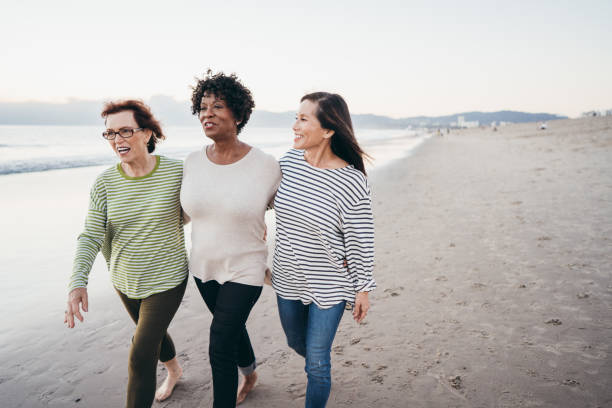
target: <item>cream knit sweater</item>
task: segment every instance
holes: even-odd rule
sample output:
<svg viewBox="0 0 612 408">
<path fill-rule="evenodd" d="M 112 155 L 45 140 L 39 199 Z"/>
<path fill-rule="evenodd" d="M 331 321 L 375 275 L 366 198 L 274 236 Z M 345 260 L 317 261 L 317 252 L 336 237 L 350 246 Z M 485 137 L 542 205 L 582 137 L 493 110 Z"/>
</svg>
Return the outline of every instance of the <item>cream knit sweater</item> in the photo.
<svg viewBox="0 0 612 408">
<path fill-rule="evenodd" d="M 218 165 L 209 160 L 205 149 L 191 153 L 185 160 L 180 198 L 183 210 L 192 220 L 192 246 L 189 262 L 190 273 L 204 281 L 215 280 L 221 284 L 227 281 L 258 286 L 263 285 L 267 259 L 267 246 L 263 238 L 265 229 L 264 214 L 273 198 L 281 179 L 280 167 L 275 158 L 254 147 L 241 160 L 228 165 Z"/>
</svg>

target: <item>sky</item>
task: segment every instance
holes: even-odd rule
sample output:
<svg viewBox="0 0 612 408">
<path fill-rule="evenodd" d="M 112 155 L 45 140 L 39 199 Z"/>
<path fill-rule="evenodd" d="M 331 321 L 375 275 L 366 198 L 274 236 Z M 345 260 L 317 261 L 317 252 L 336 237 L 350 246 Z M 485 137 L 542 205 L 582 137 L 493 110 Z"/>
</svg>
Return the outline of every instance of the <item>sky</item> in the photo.
<svg viewBox="0 0 612 408">
<path fill-rule="evenodd" d="M 401 1 L 383 0 L 235 1 L 130 1 L 4 0 L 0 17 L 0 102 L 91 100 L 126 98 L 147 98 L 161 94 L 180 100 L 190 100 L 191 86 L 209 67 L 215 71 L 235 72 L 253 93 L 257 109 L 273 111 L 295 111 L 302 94 L 320 90 L 341 93 L 353 113 L 371 113 L 399 118 L 420 115 L 435 116 L 475 110 L 492 111 L 507 109 L 531 112 L 547 112 L 575 117 L 588 110 L 612 109 L 612 1 Z"/>
</svg>

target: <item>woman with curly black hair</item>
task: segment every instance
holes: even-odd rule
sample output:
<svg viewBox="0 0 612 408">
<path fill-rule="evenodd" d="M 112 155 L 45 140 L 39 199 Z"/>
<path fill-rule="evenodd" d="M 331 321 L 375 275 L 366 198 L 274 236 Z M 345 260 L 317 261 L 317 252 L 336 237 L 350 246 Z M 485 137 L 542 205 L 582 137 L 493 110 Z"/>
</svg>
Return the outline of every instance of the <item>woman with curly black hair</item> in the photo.
<svg viewBox="0 0 612 408">
<path fill-rule="evenodd" d="M 237 136 L 249 120 L 254 104 L 251 93 L 234 74 L 213 73 L 209 70 L 205 78 L 198 80 L 192 94 L 192 114 L 197 115 L 205 134 L 213 142 L 200 150 L 192 153 L 185 159 L 181 197 L 182 208 L 192 221 L 192 249 L 188 266 L 206 305 L 213 315 L 210 331 L 209 354 L 213 380 L 214 408 L 233 407 L 243 401 L 257 380 L 255 356 L 245 324 L 251 310 L 261 293 L 266 269 L 267 253 L 264 215 L 272 200 L 280 181 L 280 168 L 275 158 L 241 141 Z M 238 390 L 238 367 L 245 378 Z"/>
</svg>

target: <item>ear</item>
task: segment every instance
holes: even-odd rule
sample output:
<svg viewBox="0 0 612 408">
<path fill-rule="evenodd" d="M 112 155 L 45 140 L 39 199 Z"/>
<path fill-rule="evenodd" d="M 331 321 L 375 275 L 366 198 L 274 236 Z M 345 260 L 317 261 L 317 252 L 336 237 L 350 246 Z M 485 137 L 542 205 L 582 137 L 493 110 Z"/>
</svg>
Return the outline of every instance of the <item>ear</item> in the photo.
<svg viewBox="0 0 612 408">
<path fill-rule="evenodd" d="M 324 138 L 329 139 L 334 135 L 335 131 L 331 130 L 325 130 L 325 132 L 323 136 Z"/>
<path fill-rule="evenodd" d="M 149 130 L 149 134 L 145 144 L 147 144 L 147 146 L 152 137 L 154 137 L 155 133 L 151 130 Z"/>
</svg>

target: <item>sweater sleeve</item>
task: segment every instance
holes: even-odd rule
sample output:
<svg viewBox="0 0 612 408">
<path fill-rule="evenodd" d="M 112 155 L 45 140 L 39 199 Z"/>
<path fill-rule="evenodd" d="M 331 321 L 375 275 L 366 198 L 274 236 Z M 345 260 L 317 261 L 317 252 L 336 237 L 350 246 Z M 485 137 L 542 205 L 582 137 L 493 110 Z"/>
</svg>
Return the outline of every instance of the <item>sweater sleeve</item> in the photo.
<svg viewBox="0 0 612 408">
<path fill-rule="evenodd" d="M 274 209 L 274 202 L 276 195 L 276 193 L 281 183 L 282 177 L 281 169 L 278 162 L 274 159 L 272 166 L 271 176 L 273 181 L 272 194 L 267 206 L 267 210 Z"/>
<path fill-rule="evenodd" d="M 350 208 L 345 211 L 343 222 L 343 229 L 345 245 L 345 256 L 350 275 L 356 278 L 354 281 L 355 292 L 368 292 L 376 288 L 376 283 L 373 276 L 374 258 L 374 225 L 371 204 L 371 199 L 369 194 L 359 200 Z"/>
<path fill-rule="evenodd" d="M 102 246 L 105 237 L 107 220 L 106 192 L 102 178 L 103 177 L 99 177 L 92 188 L 90 195 L 89 209 L 86 218 L 83 232 L 78 237 L 76 253 L 73 266 L 73 271 L 70 280 L 69 291 L 81 287 L 86 287 L 88 282 L 88 276 L 96 257 Z"/>
</svg>

